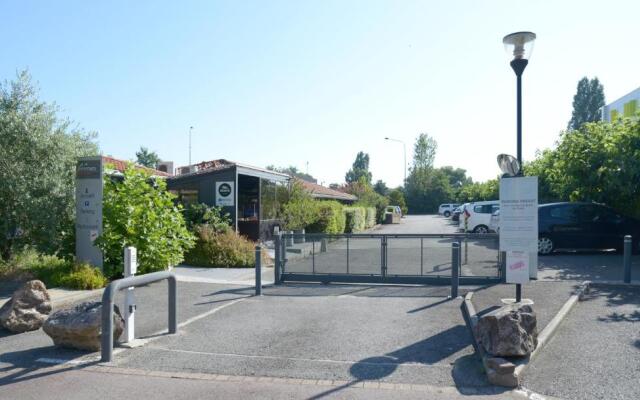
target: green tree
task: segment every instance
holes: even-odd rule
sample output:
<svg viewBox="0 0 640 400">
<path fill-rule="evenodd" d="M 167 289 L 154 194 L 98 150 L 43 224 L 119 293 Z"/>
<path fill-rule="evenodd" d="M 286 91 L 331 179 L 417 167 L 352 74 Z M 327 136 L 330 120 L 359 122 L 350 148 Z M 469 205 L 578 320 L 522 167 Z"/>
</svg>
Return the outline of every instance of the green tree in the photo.
<svg viewBox="0 0 640 400">
<path fill-rule="evenodd" d="M 344 180 L 348 183 L 352 183 L 361 181 L 361 178 L 364 178 L 367 184 L 371 185 L 372 175 L 369 169 L 369 154 L 360 151 L 357 155 L 351 169 L 347 173 Z"/>
<path fill-rule="evenodd" d="M 71 121 L 59 117 L 57 105 L 44 103 L 38 97 L 38 89 L 32 84 L 30 74 L 22 70 L 14 81 L 0 84 L 0 256 L 7 260 L 17 248 L 24 245 L 31 245 L 44 252 L 53 253 L 60 251 L 66 243 L 73 243 L 75 206 L 75 165 L 78 157 L 98 154 L 98 148 L 94 141 L 95 135 L 78 128 Z"/>
<path fill-rule="evenodd" d="M 399 206 L 401 209 L 403 214 L 407 214 L 408 210 L 405 199 L 404 193 L 399 187 L 390 191 L 388 195 L 390 205 Z"/>
<path fill-rule="evenodd" d="M 414 145 L 413 165 L 412 170 L 427 169 L 431 169 L 433 166 L 437 149 L 437 142 L 426 133 L 420 133 Z"/>
<path fill-rule="evenodd" d="M 148 173 L 129 165 L 124 172 L 121 180 L 106 174 L 104 179 L 103 210 L 103 233 L 96 241 L 97 246 L 104 252 L 104 274 L 112 278 L 121 276 L 123 272 L 123 249 L 128 246 L 135 246 L 138 251 L 139 273 L 146 273 L 166 269 L 183 261 L 185 251 L 193 247 L 195 238 L 187 229 L 182 213 L 182 206 L 174 204 L 175 196 L 166 189 L 166 181 L 162 179 L 152 179 Z"/>
<path fill-rule="evenodd" d="M 449 176 L 440 170 L 433 168 L 437 147 L 437 142 L 425 133 L 421 133 L 417 138 L 414 147 L 413 163 L 406 183 L 404 193 L 409 213 L 429 213 L 437 211 L 438 205 L 442 203 L 451 201 L 453 197 L 453 192 L 449 180 Z"/>
<path fill-rule="evenodd" d="M 156 169 L 157 165 L 161 160 L 157 154 L 157 153 L 153 151 L 149 151 L 148 148 L 141 146 L 139 151 L 136 152 L 136 159 L 137 157 L 136 163 L 146 167 Z"/>
<path fill-rule="evenodd" d="M 381 180 L 377 180 L 373 187 L 373 188 L 375 192 L 383 196 L 387 196 L 389 193 L 389 189 L 386 184 L 386 183 Z"/>
<path fill-rule="evenodd" d="M 568 130 L 577 130 L 584 124 L 588 122 L 595 122 L 600 121 L 601 117 L 600 109 L 605 105 L 605 101 L 603 85 L 599 81 L 597 77 L 590 80 L 585 76 L 578 82 L 577 91 L 573 100 L 573 110 L 571 119 L 568 125 Z"/>
<path fill-rule="evenodd" d="M 472 179 L 466 175 L 466 170 L 461 168 L 455 168 L 451 166 L 445 166 L 438 169 L 448 177 L 450 185 L 454 188 L 458 188 L 472 183 Z"/>
</svg>

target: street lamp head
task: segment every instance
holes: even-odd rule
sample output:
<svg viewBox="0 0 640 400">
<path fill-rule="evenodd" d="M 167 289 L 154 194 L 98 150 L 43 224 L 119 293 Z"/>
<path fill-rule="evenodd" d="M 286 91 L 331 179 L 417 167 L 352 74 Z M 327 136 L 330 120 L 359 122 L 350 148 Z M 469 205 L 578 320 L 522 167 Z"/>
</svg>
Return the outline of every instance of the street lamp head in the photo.
<svg viewBox="0 0 640 400">
<path fill-rule="evenodd" d="M 513 55 L 513 59 L 516 60 L 524 59 L 526 60 L 530 58 L 533 49 L 533 45 L 536 38 L 536 34 L 532 32 L 516 32 L 505 36 L 503 39 L 503 43 L 508 54 Z"/>
</svg>

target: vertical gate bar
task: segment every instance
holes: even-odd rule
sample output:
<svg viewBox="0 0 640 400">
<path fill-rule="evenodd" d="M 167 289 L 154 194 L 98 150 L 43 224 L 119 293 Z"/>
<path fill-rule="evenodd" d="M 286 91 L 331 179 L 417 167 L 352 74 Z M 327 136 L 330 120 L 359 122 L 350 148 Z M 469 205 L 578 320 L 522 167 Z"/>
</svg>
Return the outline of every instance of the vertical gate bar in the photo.
<svg viewBox="0 0 640 400">
<path fill-rule="evenodd" d="M 381 243 L 382 249 L 382 263 L 381 261 L 382 267 L 382 276 L 386 278 L 388 265 L 387 244 L 387 237 L 386 235 L 382 237 L 382 245 Z"/>
<path fill-rule="evenodd" d="M 347 236 L 347 252 L 346 269 L 346 273 L 349 274 L 349 255 L 350 257 L 349 248 L 349 236 Z"/>
<path fill-rule="evenodd" d="M 460 241 L 457 242 L 458 246 L 458 252 L 457 250 L 458 258 L 458 266 L 459 272 L 458 270 L 458 275 L 461 275 L 462 267 L 463 263 L 462 262 L 462 255 L 461 248 L 462 250 L 462 245 Z M 468 262 L 465 258 L 465 266 Z M 465 250 L 466 248 L 466 237 L 465 239 Z"/>
<path fill-rule="evenodd" d="M 315 274 L 315 240 L 313 240 L 312 243 L 312 273 Z"/>
<path fill-rule="evenodd" d="M 286 253 L 286 240 L 282 234 L 281 239 L 281 274 L 285 273 L 286 269 L 286 264 L 287 260 Z"/>
<path fill-rule="evenodd" d="M 420 274 L 422 277 L 423 273 L 423 237 L 421 237 L 420 240 L 421 247 L 420 250 L 420 270 L 421 272 Z"/>
</svg>

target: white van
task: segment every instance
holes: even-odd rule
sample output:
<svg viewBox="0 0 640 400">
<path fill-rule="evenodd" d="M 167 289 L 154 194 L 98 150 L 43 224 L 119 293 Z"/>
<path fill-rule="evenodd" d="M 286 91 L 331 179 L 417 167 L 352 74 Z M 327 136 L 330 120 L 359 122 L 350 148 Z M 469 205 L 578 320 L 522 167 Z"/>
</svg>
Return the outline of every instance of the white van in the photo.
<svg viewBox="0 0 640 400">
<path fill-rule="evenodd" d="M 484 233 L 488 233 L 492 214 L 499 209 L 499 200 L 494 200 L 492 201 L 484 201 L 465 204 L 465 206 L 460 216 L 459 223 L 459 227 L 463 232 Z"/>
</svg>

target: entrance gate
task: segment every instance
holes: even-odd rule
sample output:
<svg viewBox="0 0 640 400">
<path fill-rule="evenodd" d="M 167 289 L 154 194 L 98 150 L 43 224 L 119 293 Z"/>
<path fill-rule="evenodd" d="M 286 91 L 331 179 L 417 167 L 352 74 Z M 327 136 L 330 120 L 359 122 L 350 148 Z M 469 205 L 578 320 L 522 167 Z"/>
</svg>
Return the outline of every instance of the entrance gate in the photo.
<svg viewBox="0 0 640 400">
<path fill-rule="evenodd" d="M 459 265 L 459 284 L 464 285 L 476 285 L 501 283 L 503 275 L 502 259 L 498 244 L 498 235 L 494 234 L 339 234 L 335 235 L 323 234 L 283 234 L 276 237 L 276 282 L 309 282 L 417 284 L 451 285 L 452 265 Z M 458 263 L 452 262 L 452 244 L 457 242 L 460 246 L 460 259 Z"/>
</svg>

